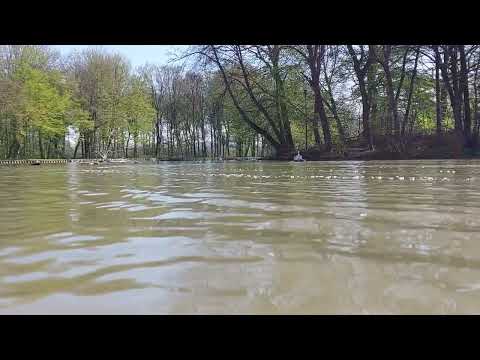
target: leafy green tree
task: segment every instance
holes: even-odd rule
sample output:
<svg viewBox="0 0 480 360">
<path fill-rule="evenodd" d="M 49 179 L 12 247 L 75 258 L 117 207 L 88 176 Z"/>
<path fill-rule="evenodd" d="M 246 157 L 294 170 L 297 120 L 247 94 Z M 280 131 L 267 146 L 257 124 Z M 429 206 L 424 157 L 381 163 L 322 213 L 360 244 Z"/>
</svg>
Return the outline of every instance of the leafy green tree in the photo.
<svg viewBox="0 0 480 360">
<path fill-rule="evenodd" d="M 128 148 L 131 137 L 133 138 L 134 148 L 133 156 L 136 158 L 138 155 L 137 150 L 138 146 L 139 136 L 150 131 L 152 122 L 155 116 L 155 110 L 150 99 L 148 91 L 145 84 L 139 76 L 132 76 L 129 81 L 129 84 L 124 95 L 121 100 L 121 105 L 120 110 L 125 121 L 124 122 L 127 132 L 127 139 L 125 151 L 125 157 L 128 157 Z"/>
</svg>

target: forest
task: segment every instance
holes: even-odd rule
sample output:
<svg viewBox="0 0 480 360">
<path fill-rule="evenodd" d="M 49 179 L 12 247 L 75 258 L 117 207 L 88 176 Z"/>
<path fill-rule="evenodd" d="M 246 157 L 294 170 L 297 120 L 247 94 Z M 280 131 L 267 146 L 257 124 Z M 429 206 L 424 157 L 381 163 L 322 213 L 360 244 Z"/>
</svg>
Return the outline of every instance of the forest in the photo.
<svg viewBox="0 0 480 360">
<path fill-rule="evenodd" d="M 480 115 L 479 103 L 480 67 L 480 47 L 476 45 L 194 45 L 166 65 L 150 64 L 133 68 L 126 57 L 94 47 L 65 56 L 47 45 L 2 45 L 0 51 L 0 159 L 53 158 L 134 158 L 169 160 L 182 160 L 254 157 L 289 159 L 299 150 L 307 159 L 451 157 L 476 156 L 479 145 Z"/>
</svg>

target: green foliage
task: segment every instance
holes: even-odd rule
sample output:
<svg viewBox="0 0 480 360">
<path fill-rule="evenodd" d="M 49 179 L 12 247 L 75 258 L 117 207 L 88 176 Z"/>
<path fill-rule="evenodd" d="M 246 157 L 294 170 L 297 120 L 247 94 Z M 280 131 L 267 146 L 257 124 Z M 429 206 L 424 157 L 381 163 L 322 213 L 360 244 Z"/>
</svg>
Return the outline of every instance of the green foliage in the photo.
<svg viewBox="0 0 480 360">
<path fill-rule="evenodd" d="M 125 120 L 125 124 L 129 132 L 136 135 L 142 132 L 149 132 L 153 117 L 155 116 L 155 111 L 153 107 L 144 83 L 137 77 L 133 77 L 125 94 L 121 99 L 120 110 L 121 115 Z"/>
<path fill-rule="evenodd" d="M 71 105 L 71 100 L 68 93 L 61 94 L 58 87 L 58 82 L 59 78 L 53 74 L 49 74 L 40 70 L 35 69 L 27 65 L 19 69 L 18 76 L 23 83 L 21 95 L 23 99 L 22 110 L 21 115 L 27 124 L 34 127 L 47 137 L 52 137 L 64 134 L 66 122 L 66 115 L 68 110 Z"/>
<path fill-rule="evenodd" d="M 147 65 L 134 72 L 126 58 L 97 49 L 89 49 L 64 59 L 47 46 L 16 46 L 0 46 L 0 157 L 22 157 L 58 154 L 67 134 L 76 132 L 77 143 L 69 144 L 78 149 L 77 156 L 92 157 L 107 153 L 125 157 L 133 146 L 135 155 L 180 157 L 221 156 L 235 148 L 242 155 L 255 148 L 269 148 L 266 138 L 270 137 L 273 147 L 289 142 L 288 131 L 292 134 L 293 146 L 302 150 L 305 146 L 305 122 L 307 126 L 308 145 L 313 146 L 314 95 L 311 68 L 306 56 L 306 46 L 272 45 L 218 46 L 220 60 L 236 104 L 228 91 L 218 64 L 195 70 L 176 65 L 159 66 Z M 362 97 L 351 54 L 345 46 L 332 45 L 325 48 L 318 76 L 320 89 L 335 152 L 342 153 L 346 147 L 340 134 L 339 122 L 347 139 L 362 134 Z M 426 134 L 436 132 L 435 76 L 433 59 L 426 54 L 433 49 L 423 47 L 411 97 L 406 134 Z M 364 78 L 369 98 L 369 121 L 374 135 L 390 133 L 392 126 L 385 121 L 391 117 L 386 71 L 381 62 L 386 60 L 383 47 L 379 44 L 376 49 L 380 58 L 374 59 Z M 417 47 L 411 46 L 403 69 L 405 46 L 393 46 L 388 62 L 395 94 L 399 90 L 394 107 L 402 124 L 407 110 Z M 442 129 L 447 130 L 454 128 L 452 105 L 445 90 Z M 471 69 L 469 80 L 472 111 L 478 99 L 478 82 Z M 354 46 L 361 67 L 367 63 L 369 46 Z M 468 47 L 472 69 L 480 57 L 478 48 Z M 241 114 L 238 107 L 247 115 L 248 121 Z M 322 127 L 318 126 L 322 140 Z"/>
</svg>

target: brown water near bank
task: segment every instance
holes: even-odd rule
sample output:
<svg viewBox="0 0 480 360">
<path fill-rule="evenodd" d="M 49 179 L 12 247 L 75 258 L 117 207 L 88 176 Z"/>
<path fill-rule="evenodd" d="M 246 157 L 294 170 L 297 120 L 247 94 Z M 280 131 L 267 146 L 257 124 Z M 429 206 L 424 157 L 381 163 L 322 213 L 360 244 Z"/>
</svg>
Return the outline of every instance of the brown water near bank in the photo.
<svg viewBox="0 0 480 360">
<path fill-rule="evenodd" d="M 299 313 L 443 313 L 480 313 L 480 160 L 408 161 L 358 161 L 293 163 L 285 162 L 256 162 L 129 164 L 89 166 L 74 164 L 58 167 L 0 167 L 0 313 L 243 313 L 252 314 Z"/>
</svg>

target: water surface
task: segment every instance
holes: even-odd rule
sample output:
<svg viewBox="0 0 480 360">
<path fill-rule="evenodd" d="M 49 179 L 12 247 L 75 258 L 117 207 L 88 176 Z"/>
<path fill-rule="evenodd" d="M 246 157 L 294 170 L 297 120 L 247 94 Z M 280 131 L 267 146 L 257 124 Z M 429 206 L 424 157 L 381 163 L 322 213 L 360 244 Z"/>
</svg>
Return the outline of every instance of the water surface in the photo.
<svg viewBox="0 0 480 360">
<path fill-rule="evenodd" d="M 213 314 L 228 313 L 251 314 L 409 314 L 480 313 L 480 161 L 431 161 L 318 162 L 296 163 L 266 162 L 177 163 L 94 166 L 78 165 L 0 168 L 0 313 L 86 313 L 131 314 L 148 313 Z"/>
</svg>

